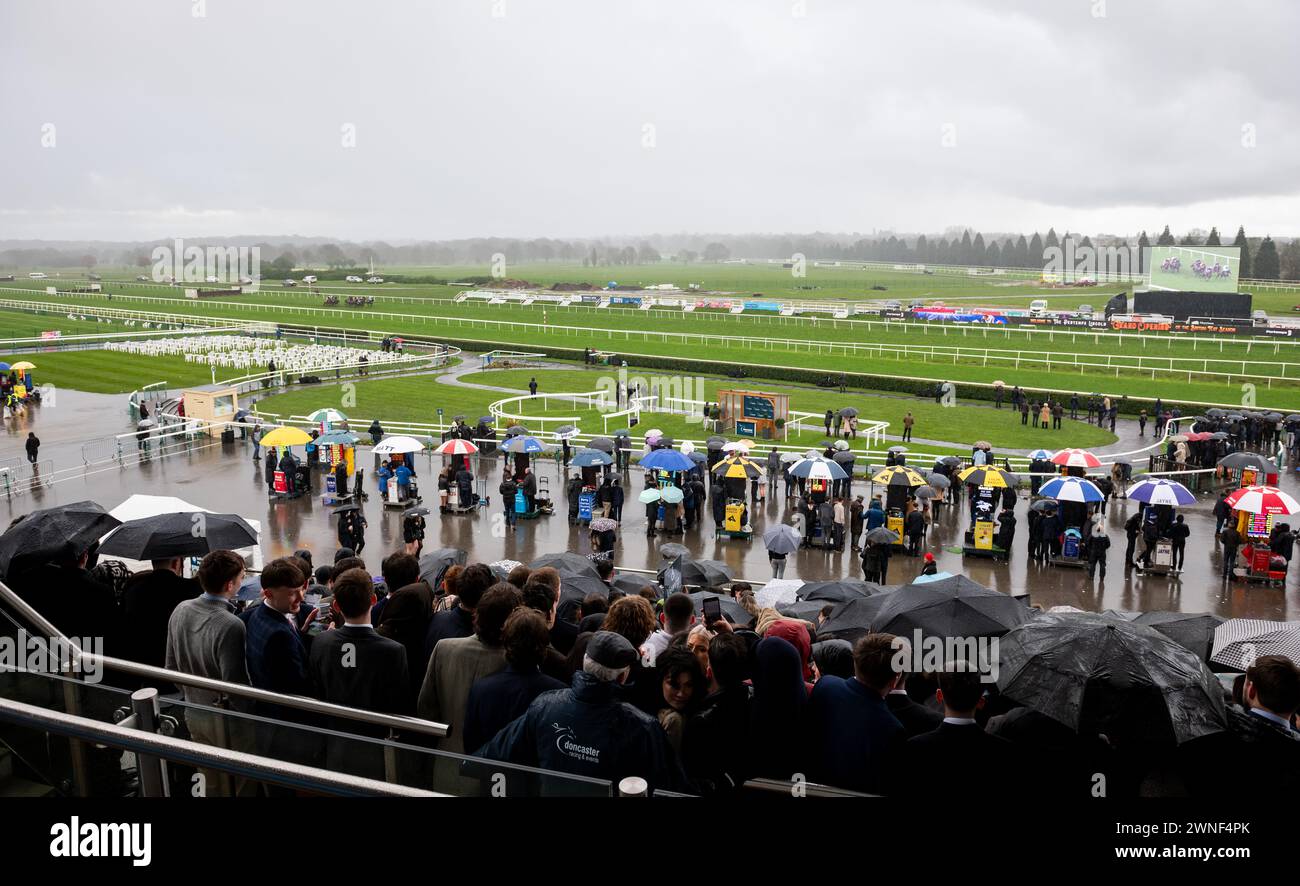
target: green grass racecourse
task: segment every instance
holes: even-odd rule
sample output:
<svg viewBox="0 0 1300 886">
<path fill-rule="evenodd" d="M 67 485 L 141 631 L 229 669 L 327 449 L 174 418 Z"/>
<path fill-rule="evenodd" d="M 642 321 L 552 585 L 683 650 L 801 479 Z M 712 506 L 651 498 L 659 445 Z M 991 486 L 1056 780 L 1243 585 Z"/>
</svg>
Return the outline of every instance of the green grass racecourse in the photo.
<svg viewBox="0 0 1300 886">
<path fill-rule="evenodd" d="M 453 303 L 448 297 L 461 289 L 449 287 L 369 287 L 370 292 L 393 296 L 401 301 L 380 300 L 373 308 L 321 308 L 320 295 L 272 288 L 215 302 L 186 300 L 176 287 L 130 286 L 109 299 L 103 296 L 61 294 L 50 315 L 0 314 L 0 338 L 20 331 L 10 317 L 37 317 L 25 326 L 64 323 L 69 310 L 103 308 L 352 328 L 460 339 L 521 348 L 537 345 L 575 349 L 592 346 L 629 355 L 676 355 L 726 364 L 748 364 L 747 374 L 758 377 L 765 365 L 956 381 L 986 384 L 997 378 L 1013 385 L 1086 393 L 1093 390 L 1125 395 L 1234 404 L 1243 402 L 1242 383 L 1254 384 L 1256 404 L 1292 411 L 1300 404 L 1300 346 L 1278 341 L 1216 341 L 1155 335 L 1125 336 L 1075 332 L 1042 333 L 1008 329 L 741 315 L 712 312 L 651 311 Z M 26 280 L 7 284 L 13 298 L 46 303 L 51 300 Z"/>
<path fill-rule="evenodd" d="M 945 408 L 930 400 L 849 393 L 844 395 L 816 390 L 753 384 L 751 388 L 790 393 L 793 410 L 818 413 L 850 406 L 860 409 L 860 421 L 879 420 L 891 422 L 890 436 L 901 435 L 903 415 L 910 410 L 916 420 L 914 436 L 956 443 L 986 439 L 998 448 L 1052 448 L 1101 446 L 1116 439 L 1109 432 L 1081 422 L 1065 421 L 1061 431 L 1040 430 L 1022 424 L 1009 410 L 962 404 Z M 462 413 L 472 423 L 487 412 L 489 403 L 511 394 L 442 384 L 427 376 L 356 382 L 354 386 L 331 385 L 294 390 L 260 399 L 258 409 L 283 416 L 303 415 L 325 406 L 340 408 L 354 419 L 354 427 L 364 429 L 374 417 L 386 422 L 435 423 L 437 408 L 443 409 L 445 420 Z M 530 378 L 536 378 L 543 393 L 586 393 L 603 389 L 608 374 L 597 370 L 576 368 L 561 370 L 490 370 L 462 375 L 465 382 L 509 388 L 522 395 Z M 536 405 L 519 404 L 508 411 L 531 415 L 577 417 L 579 429 L 585 434 L 603 434 L 606 426 L 597 410 L 553 399 L 545 410 Z M 690 423 L 681 415 L 645 412 L 639 427 L 658 427 L 673 436 L 699 439 L 706 435 L 698 422 Z M 790 432 L 790 442 L 814 446 L 826 437 L 817 417 L 809 421 L 814 427 L 801 433 Z M 693 394 L 696 399 L 716 400 L 717 390 L 735 385 L 724 378 L 703 378 L 703 394 Z M 629 373 L 630 381 L 642 374 L 648 386 L 655 374 Z M 607 429 L 612 432 L 626 423 L 612 422 Z"/>
</svg>

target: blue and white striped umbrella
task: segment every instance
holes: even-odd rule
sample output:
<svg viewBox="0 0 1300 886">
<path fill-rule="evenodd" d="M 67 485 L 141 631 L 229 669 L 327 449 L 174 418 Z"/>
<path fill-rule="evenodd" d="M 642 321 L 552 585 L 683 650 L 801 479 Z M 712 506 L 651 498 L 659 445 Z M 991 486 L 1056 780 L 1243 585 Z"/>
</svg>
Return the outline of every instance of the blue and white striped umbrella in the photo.
<svg viewBox="0 0 1300 886">
<path fill-rule="evenodd" d="M 511 437 L 503 443 L 501 448 L 505 451 L 513 453 L 536 453 L 543 452 L 545 448 L 541 441 L 530 435 L 523 434 Z"/>
<path fill-rule="evenodd" d="M 1130 487 L 1127 494 L 1130 499 L 1152 505 L 1163 505 L 1182 506 L 1195 504 L 1196 496 L 1180 482 L 1163 479 L 1145 479 Z"/>
<path fill-rule="evenodd" d="M 1100 502 L 1104 500 L 1104 495 L 1096 485 L 1087 479 L 1076 477 L 1059 477 L 1048 481 L 1040 487 L 1039 495 L 1048 498 L 1052 498 L 1059 501 L 1082 502 Z"/>
<path fill-rule="evenodd" d="M 1035 459 L 1050 460 L 1054 454 L 1053 452 L 1043 449 L 1038 449 L 1029 453 L 1028 457 L 1031 459 Z"/>
</svg>

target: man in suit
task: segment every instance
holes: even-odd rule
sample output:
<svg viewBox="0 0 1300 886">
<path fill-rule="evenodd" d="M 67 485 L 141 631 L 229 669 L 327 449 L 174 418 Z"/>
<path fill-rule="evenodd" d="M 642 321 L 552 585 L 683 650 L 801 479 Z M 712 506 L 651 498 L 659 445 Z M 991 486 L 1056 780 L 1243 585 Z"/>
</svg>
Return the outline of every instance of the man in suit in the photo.
<svg viewBox="0 0 1300 886">
<path fill-rule="evenodd" d="M 353 568 L 344 572 L 333 582 L 334 604 L 344 620 L 343 626 L 319 634 L 313 641 L 310 653 L 309 669 L 316 697 L 325 702 L 389 714 L 409 714 L 411 710 L 406 652 L 403 644 L 377 634 L 371 623 L 371 608 L 375 601 L 373 579 L 363 568 Z M 333 739 L 326 742 L 326 767 L 379 779 L 384 777 L 383 748 L 355 741 Z M 387 735 L 387 728 L 380 726 L 368 727 L 353 720 L 333 727 L 342 731 L 378 737 Z"/>
<path fill-rule="evenodd" d="M 482 595 L 495 582 L 490 567 L 479 562 L 468 566 L 461 572 L 455 583 L 454 592 L 458 601 L 455 608 L 436 613 L 430 621 L 425 641 L 425 656 L 431 655 L 439 642 L 446 639 L 469 637 L 474 634 L 474 613 Z"/>
<path fill-rule="evenodd" d="M 506 667 L 505 651 L 501 644 L 504 625 L 509 615 L 523 603 L 521 591 L 508 583 L 502 582 L 491 586 L 479 601 L 474 613 L 475 634 L 470 637 L 445 639 L 434 647 L 418 699 L 417 712 L 421 718 L 447 724 L 449 732 L 439 743 L 440 749 L 455 754 L 466 754 L 464 726 L 466 707 L 471 687 L 476 680 L 495 674 Z M 458 776 L 459 765 L 454 759 L 444 757 L 435 762 L 435 789 L 458 794 L 473 793 L 478 782 Z"/>
<path fill-rule="evenodd" d="M 124 651 L 131 660 L 161 668 L 165 661 L 168 624 L 173 611 L 181 602 L 198 597 L 203 592 L 197 580 L 182 578 L 183 557 L 152 560 L 152 570 L 135 574 L 126 583 L 123 594 L 125 615 L 124 636 Z"/>
<path fill-rule="evenodd" d="M 888 709 L 884 698 L 898 683 L 898 674 L 892 666 L 896 650 L 894 635 L 868 633 L 853 645 L 854 676 L 851 680 L 824 674 L 817 682 L 811 695 L 809 714 L 812 770 L 816 780 L 853 790 L 876 793 L 883 791 L 887 770 L 905 737 L 904 728 Z"/>
<path fill-rule="evenodd" d="M 908 672 L 902 671 L 897 674 L 895 685 L 885 697 L 886 706 L 902 725 L 907 738 L 933 731 L 942 723 L 943 717 L 940 713 L 924 706 L 912 699 L 906 691 Z"/>
<path fill-rule="evenodd" d="M 910 739 L 905 743 L 892 792 L 901 796 L 929 798 L 1011 796 L 1016 795 L 1014 746 L 1004 739 L 987 734 L 975 719 L 975 714 L 984 704 L 984 683 L 976 666 L 961 659 L 948 662 L 939 676 L 939 687 L 936 696 L 944 707 L 944 720 L 937 729 Z"/>
<path fill-rule="evenodd" d="M 311 694 L 311 685 L 307 670 L 307 651 L 297 626 L 297 616 L 305 595 L 306 580 L 297 564 L 291 558 L 280 558 L 266 565 L 262 573 L 262 599 L 260 604 L 249 607 L 241 616 L 246 628 L 246 661 L 251 684 L 258 688 L 282 694 L 307 696 Z M 287 713 L 278 707 L 272 716 L 283 716 Z"/>
<path fill-rule="evenodd" d="M 230 683 L 249 685 L 246 659 L 246 624 L 235 614 L 233 601 L 245 575 L 244 560 L 232 551 L 214 551 L 205 556 L 199 567 L 198 578 L 203 594 L 176 606 L 169 620 L 165 653 L 165 668 Z M 254 751 L 252 737 L 245 720 L 207 712 L 200 707 L 188 707 L 184 716 L 192 739 L 200 743 L 246 751 Z M 192 705 L 248 711 L 252 706 L 211 690 L 182 686 L 184 699 Z M 199 770 L 205 776 L 204 787 L 207 796 L 230 795 L 230 777 L 215 771 Z M 240 796 L 256 795 L 256 785 L 237 778 L 233 790 Z M 223 717 L 228 744 L 219 740 Z"/>
<path fill-rule="evenodd" d="M 505 669 L 475 682 L 470 689 L 465 709 L 464 744 L 467 753 L 474 753 L 514 719 L 523 714 L 534 699 L 543 692 L 568 688 L 565 683 L 542 673 L 540 667 L 550 646 L 549 626 L 545 617 L 529 605 L 517 607 L 507 618 L 503 630 L 503 641 L 507 665 Z M 553 601 L 548 595 L 545 600 L 553 606 Z"/>
<path fill-rule="evenodd" d="M 262 601 L 247 608 L 240 616 L 246 627 L 246 660 L 251 684 L 257 688 L 286 695 L 310 696 L 312 687 L 307 669 L 307 649 L 300 633 L 297 618 L 305 594 L 307 578 L 294 558 L 280 558 L 266 565 L 261 575 Z M 259 722 L 255 728 L 259 752 L 273 758 L 308 764 L 316 762 L 319 755 L 319 743 L 303 730 Z M 279 705 L 257 703 L 256 713 L 269 719 L 301 724 L 306 718 L 302 712 Z M 286 795 L 292 792 L 267 786 L 271 795 Z"/>
</svg>

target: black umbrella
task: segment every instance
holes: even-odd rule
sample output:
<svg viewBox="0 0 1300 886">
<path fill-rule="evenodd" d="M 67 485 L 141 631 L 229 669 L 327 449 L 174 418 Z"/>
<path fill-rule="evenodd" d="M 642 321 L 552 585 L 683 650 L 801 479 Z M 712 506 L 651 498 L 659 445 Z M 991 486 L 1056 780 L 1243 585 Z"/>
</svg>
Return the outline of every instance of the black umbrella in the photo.
<svg viewBox="0 0 1300 886">
<path fill-rule="evenodd" d="M 605 437 L 595 437 L 588 443 L 587 448 L 595 449 L 603 452 L 607 454 L 612 454 L 615 448 L 613 439 Z"/>
<path fill-rule="evenodd" d="M 1058 510 L 1059 504 L 1055 499 L 1047 498 L 1043 498 L 1034 502 L 1030 505 L 1030 509 L 1035 511 L 1046 512 Z"/>
<path fill-rule="evenodd" d="M 427 582 L 432 589 L 436 590 L 441 582 L 444 574 L 451 565 L 465 565 L 468 557 L 467 551 L 459 548 L 445 547 L 424 553 L 419 559 L 419 569 L 420 579 Z"/>
<path fill-rule="evenodd" d="M 1035 614 L 1017 599 L 986 588 L 962 574 L 926 583 L 906 585 L 891 595 L 873 623 L 873 630 L 911 637 L 913 631 L 919 629 L 923 635 L 941 638 L 999 636 L 1033 618 Z"/>
<path fill-rule="evenodd" d="M 855 456 L 852 452 L 845 450 L 841 450 L 835 452 L 832 456 L 832 460 L 845 468 L 846 472 L 851 472 L 851 467 L 855 462 Z"/>
<path fill-rule="evenodd" d="M 505 437 L 511 437 L 530 434 L 530 432 L 525 426 L 517 424 L 507 429 L 505 433 Z"/>
<path fill-rule="evenodd" d="M 1223 417 L 1227 414 L 1225 410 L 1215 407 L 1206 410 L 1206 415 L 1210 417 L 1217 418 Z"/>
<path fill-rule="evenodd" d="M 69 505 L 34 511 L 10 526 L 0 537 L 0 573 L 7 577 L 30 567 L 38 566 L 55 559 L 78 556 L 88 550 L 96 541 L 122 523 L 93 501 L 81 501 Z"/>
<path fill-rule="evenodd" d="M 643 575 L 635 573 L 618 573 L 611 582 L 613 588 L 631 596 L 637 594 L 644 588 L 654 588 L 654 584 L 651 579 Z"/>
<path fill-rule="evenodd" d="M 561 552 L 540 557 L 528 564 L 531 569 L 537 569 L 545 567 L 552 567 L 558 572 L 562 580 L 567 577 L 585 576 L 599 580 L 600 577 L 592 561 L 580 555 L 570 552 Z"/>
<path fill-rule="evenodd" d="M 732 580 L 733 576 L 731 568 L 721 561 L 713 560 L 683 560 L 682 567 L 682 582 L 686 585 L 713 587 L 724 584 Z"/>
<path fill-rule="evenodd" d="M 493 416 L 482 416 L 478 418 L 477 424 L 489 425 L 493 424 L 495 420 Z"/>
<path fill-rule="evenodd" d="M 724 616 L 736 626 L 749 626 L 754 618 L 746 610 L 729 595 L 706 591 L 702 591 L 689 594 L 695 605 L 696 614 L 703 616 L 703 602 L 706 597 L 717 597 L 720 602 L 720 608 Z"/>
<path fill-rule="evenodd" d="M 839 415 L 843 417 L 855 417 L 859 415 L 859 409 L 852 407 L 846 407 L 839 410 Z"/>
<path fill-rule="evenodd" d="M 662 557 L 667 560 L 672 560 L 677 558 L 678 556 L 689 557 L 689 549 L 684 545 L 677 543 L 667 543 L 659 546 L 659 551 Z"/>
<path fill-rule="evenodd" d="M 836 604 L 828 619 L 817 631 L 818 639 L 838 638 L 853 641 L 866 634 L 871 632 L 873 623 L 881 609 L 894 594 L 883 593 L 869 597 L 860 597 Z"/>
<path fill-rule="evenodd" d="M 360 511 L 361 509 L 360 505 L 355 503 L 349 503 L 334 508 L 329 512 L 331 515 L 335 515 L 350 511 Z"/>
<path fill-rule="evenodd" d="M 100 553 L 125 557 L 136 560 L 159 560 L 192 555 L 201 555 L 216 550 L 230 550 L 252 546 L 257 543 L 256 531 L 239 515 L 198 512 L 186 512 L 156 515 L 126 522 L 111 533 L 101 546 Z"/>
<path fill-rule="evenodd" d="M 872 596 L 883 592 L 877 583 L 849 579 L 805 583 L 797 590 L 799 600 L 831 602 L 843 602 L 860 597 Z"/>
<path fill-rule="evenodd" d="M 833 605 L 832 601 L 822 600 L 801 600 L 788 604 L 779 604 L 775 607 L 784 616 L 800 619 L 815 623 L 822 609 L 829 605 Z M 821 631 L 819 630 L 817 639 L 821 639 Z"/>
<path fill-rule="evenodd" d="M 1289 422 L 1295 422 L 1300 421 L 1300 414 L 1289 414 L 1285 417 L 1284 421 Z"/>
<path fill-rule="evenodd" d="M 1264 456 L 1259 454 L 1245 451 L 1238 451 L 1229 454 L 1218 461 L 1218 466 L 1233 468 L 1252 468 L 1265 473 L 1278 473 L 1279 469 L 1275 464 Z"/>
<path fill-rule="evenodd" d="M 1187 613 L 1167 611 L 1153 611 L 1139 614 L 1132 622 L 1146 625 L 1195 652 L 1202 661 L 1208 662 L 1211 654 L 1215 629 L 1226 620 L 1208 613 Z"/>
<path fill-rule="evenodd" d="M 879 526 L 867 532 L 864 538 L 867 542 L 879 544 L 896 544 L 899 540 L 899 534 L 882 526 Z"/>
<path fill-rule="evenodd" d="M 706 439 L 706 448 L 713 450 L 721 450 L 726 445 L 727 441 L 725 438 L 714 435 Z"/>
<path fill-rule="evenodd" d="M 1197 654 L 1150 627 L 1088 613 L 1044 615 L 1007 633 L 999 642 L 999 689 L 1004 695 L 1079 732 L 1138 737 L 1150 741 L 1179 743 L 1225 729 L 1226 716 L 1221 685 Z"/>
<path fill-rule="evenodd" d="M 943 456 L 935 460 L 937 464 L 959 465 L 962 464 L 962 459 L 958 457 L 949 455 L 950 456 Z"/>
<path fill-rule="evenodd" d="M 570 599 L 582 600 L 593 593 L 607 599 L 609 595 L 610 586 L 600 579 L 587 576 L 565 576 L 561 578 L 561 591 L 560 602 Z"/>
<path fill-rule="evenodd" d="M 630 437 L 631 433 L 629 429 L 623 428 L 615 431 L 613 435 L 615 438 L 622 437 Z"/>
</svg>

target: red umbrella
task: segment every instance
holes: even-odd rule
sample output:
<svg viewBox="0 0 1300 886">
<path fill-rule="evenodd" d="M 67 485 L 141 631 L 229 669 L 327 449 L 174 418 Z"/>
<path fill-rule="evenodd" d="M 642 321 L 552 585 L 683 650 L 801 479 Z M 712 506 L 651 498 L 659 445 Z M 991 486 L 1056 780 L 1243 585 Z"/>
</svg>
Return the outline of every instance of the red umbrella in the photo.
<svg viewBox="0 0 1300 886">
<path fill-rule="evenodd" d="M 1192 442 L 1199 442 L 1210 439 L 1213 435 L 1209 432 L 1194 432 L 1186 434 L 1187 441 Z"/>
<path fill-rule="evenodd" d="M 1233 509 L 1255 514 L 1271 514 L 1290 515 L 1300 512 L 1300 504 L 1294 498 L 1274 487 L 1264 486 L 1249 486 L 1236 490 L 1227 496 L 1226 503 Z"/>
<path fill-rule="evenodd" d="M 473 454 L 479 451 L 477 446 L 473 442 L 463 439 L 457 438 L 446 441 L 434 450 L 436 453 L 444 455 L 466 455 Z"/>
<path fill-rule="evenodd" d="M 1094 468 L 1102 466 L 1100 460 L 1089 451 L 1076 448 L 1069 448 L 1057 452 L 1050 460 L 1053 464 L 1074 467 Z"/>
</svg>

